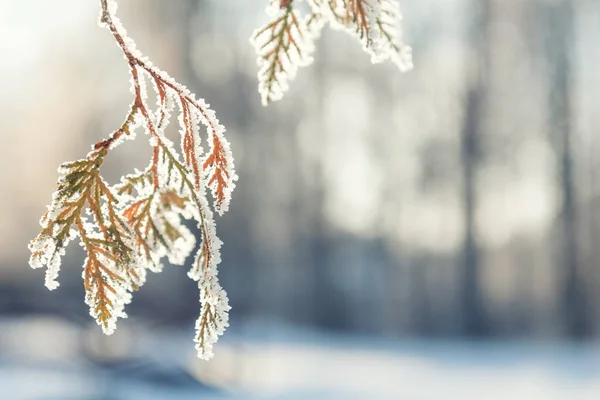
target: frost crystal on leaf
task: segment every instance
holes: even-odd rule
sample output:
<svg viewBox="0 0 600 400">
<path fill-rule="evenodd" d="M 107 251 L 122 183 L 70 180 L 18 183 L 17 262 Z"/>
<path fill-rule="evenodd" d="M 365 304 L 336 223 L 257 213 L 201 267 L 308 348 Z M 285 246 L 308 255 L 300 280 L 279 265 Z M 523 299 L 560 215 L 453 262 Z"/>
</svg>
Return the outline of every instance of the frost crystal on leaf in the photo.
<svg viewBox="0 0 600 400">
<path fill-rule="evenodd" d="M 182 219 L 195 219 L 201 232 L 201 242 L 189 276 L 198 282 L 202 306 L 195 339 L 199 357 L 209 359 L 214 344 L 227 326 L 229 308 L 227 297 L 217 280 L 217 266 L 220 262 L 221 240 L 217 237 L 213 213 L 205 192 L 210 188 L 214 198 L 213 207 L 220 215 L 227 210 L 237 177 L 229 144 L 224 135 L 225 130 L 204 100 L 199 99 L 163 71 L 157 68 L 139 52 L 116 16 L 117 6 L 115 0 L 101 0 L 100 26 L 110 30 L 130 67 L 131 89 L 134 99 L 124 123 L 106 139 L 95 144 L 86 158 L 61 165 L 58 186 L 48 210 L 41 220 L 42 232 L 28 244 L 31 252 L 30 264 L 32 268 L 46 267 L 46 286 L 51 290 L 58 288 L 58 272 L 67 244 L 77 236 L 87 254 L 82 273 L 85 291 L 85 301 L 90 308 L 90 314 L 108 335 L 115 331 L 117 318 L 126 318 L 125 305 L 131 301 L 132 295 L 146 280 L 147 271 L 158 272 L 162 270 L 162 259 L 166 257 L 171 264 L 183 265 L 196 246 L 195 236 L 182 224 Z M 100 175 L 106 154 L 127 139 L 132 139 L 140 126 L 148 136 L 152 148 L 150 165 L 145 169 L 123 177 L 120 183 L 111 187 Z M 181 142 L 182 160 L 173 145 L 163 133 L 177 104 L 179 108 L 178 120 L 181 127 Z M 205 127 L 210 150 L 205 157 L 201 144 L 201 127 Z M 154 90 L 157 100 L 154 110 L 148 103 L 147 90 Z"/>
</svg>

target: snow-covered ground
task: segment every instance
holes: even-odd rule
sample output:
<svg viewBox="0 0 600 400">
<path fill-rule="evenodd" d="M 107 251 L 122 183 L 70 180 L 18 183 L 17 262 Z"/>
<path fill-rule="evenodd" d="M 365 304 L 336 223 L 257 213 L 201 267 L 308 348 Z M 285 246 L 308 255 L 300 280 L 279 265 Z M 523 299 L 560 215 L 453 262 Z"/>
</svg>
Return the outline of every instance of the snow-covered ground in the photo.
<svg viewBox="0 0 600 400">
<path fill-rule="evenodd" d="M 208 363 L 195 359 L 190 332 L 148 330 L 141 325 L 127 329 L 122 325 L 114 336 L 107 338 L 96 336 L 96 330 L 89 331 L 50 318 L 0 322 L 0 398 L 13 400 L 54 399 L 112 399 L 116 400 L 191 399 L 442 399 L 509 399 L 546 400 L 561 399 L 600 400 L 600 347 L 594 344 L 574 345 L 563 343 L 517 342 L 469 342 L 398 340 L 330 334 L 276 324 L 249 325 L 242 331 L 228 333 L 215 349 L 216 358 Z"/>
</svg>

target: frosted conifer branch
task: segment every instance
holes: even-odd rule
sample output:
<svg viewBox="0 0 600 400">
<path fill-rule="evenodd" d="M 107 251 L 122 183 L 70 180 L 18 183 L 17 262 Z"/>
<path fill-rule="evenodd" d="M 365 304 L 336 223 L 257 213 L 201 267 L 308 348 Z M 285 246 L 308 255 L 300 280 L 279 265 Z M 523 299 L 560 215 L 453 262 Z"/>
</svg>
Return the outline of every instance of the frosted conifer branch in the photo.
<svg viewBox="0 0 600 400">
<path fill-rule="evenodd" d="M 369 53 L 372 55 L 371 61 L 375 64 L 389 59 L 403 72 L 409 71 L 413 68 L 412 55 L 412 49 L 403 43 L 400 25 L 402 18 L 398 3 L 394 0 L 379 0 L 380 4 L 380 11 L 376 19 L 376 29 L 378 33 L 379 40 Z"/>
<path fill-rule="evenodd" d="M 271 0 L 266 12 L 273 17 L 269 23 L 255 32 L 251 40 L 258 55 L 259 73 L 258 71 L 259 89 L 263 105 L 281 99 L 289 84 L 294 78 L 298 67 L 312 63 L 310 55 L 314 49 L 314 41 L 318 39 L 324 26 L 327 22 L 335 29 L 341 29 L 356 37 L 362 44 L 365 51 L 370 54 L 372 63 L 379 63 L 389 59 L 403 72 L 413 69 L 411 48 L 402 42 L 400 23 L 402 19 L 397 0 L 308 0 L 311 11 L 304 17 L 292 6 L 300 0 Z"/>
<path fill-rule="evenodd" d="M 117 4 L 115 0 L 100 0 L 101 10 L 99 25 L 110 30 L 129 66 L 133 101 L 124 123 L 106 139 L 95 144 L 85 159 L 63 164 L 59 169 L 58 189 L 48 210 L 41 220 L 42 232 L 28 245 L 32 253 L 30 263 L 33 268 L 47 267 L 46 287 L 56 289 L 58 272 L 67 244 L 77 236 L 87 254 L 82 273 L 87 302 L 91 314 L 107 335 L 116 329 L 116 318 L 126 317 L 124 308 L 131 300 L 131 294 L 145 282 L 147 270 L 159 273 L 162 269 L 161 260 L 166 257 L 173 264 L 182 265 L 195 247 L 195 238 L 181 222 L 182 218 L 196 220 L 201 231 L 202 240 L 189 277 L 198 281 L 202 306 L 200 320 L 201 339 L 196 338 L 199 358 L 209 359 L 218 335 L 222 334 L 227 324 L 229 307 L 226 295 L 217 281 L 217 266 L 220 262 L 221 241 L 217 237 L 213 215 L 206 193 L 207 188 L 211 188 L 214 197 L 213 208 L 221 214 L 227 210 L 237 177 L 229 144 L 224 136 L 225 130 L 207 104 L 150 62 L 139 52 L 116 16 Z M 100 176 L 101 167 L 108 152 L 122 143 L 125 138 L 134 139 L 136 129 L 141 127 L 149 138 L 152 149 L 150 164 L 145 170 L 123 177 L 120 183 L 111 187 Z M 178 121 L 181 127 L 183 162 L 171 142 L 163 134 L 177 103 L 179 107 Z M 210 151 L 204 158 L 200 137 L 201 125 L 206 128 Z M 148 106 L 148 87 L 157 94 L 156 110 Z"/>
<path fill-rule="evenodd" d="M 271 0 L 267 13 L 271 16 L 271 20 L 265 25 L 254 32 L 251 41 L 258 55 L 257 62 L 259 66 L 258 78 L 259 82 L 259 91 L 263 105 L 267 105 L 282 98 L 285 91 L 287 91 L 289 82 L 294 79 L 299 67 L 309 65 L 312 61 L 311 53 L 314 49 L 312 37 L 306 26 L 306 22 L 294 7 L 294 0 Z"/>
<path fill-rule="evenodd" d="M 196 220 L 201 233 L 201 240 L 189 276 L 199 285 L 201 309 L 196 325 L 196 346 L 199 358 L 210 359 L 214 344 L 228 325 L 228 299 L 217 278 L 221 242 L 216 233 L 213 210 L 222 215 L 228 209 L 237 176 L 229 143 L 224 136 L 225 129 L 208 105 L 142 55 L 116 16 L 117 4 L 115 0 L 99 0 L 101 8 L 99 24 L 110 31 L 128 64 L 133 101 L 124 122 L 106 139 L 95 144 L 84 159 L 61 164 L 58 188 L 40 223 L 43 230 L 29 245 L 31 252 L 30 265 L 34 268 L 46 267 L 46 285 L 51 291 L 59 286 L 57 279 L 62 257 L 69 242 L 77 237 L 87 254 L 82 273 L 87 302 L 91 314 L 107 335 L 115 331 L 117 318 L 126 316 L 124 308 L 131 300 L 132 293 L 145 283 L 147 270 L 160 273 L 165 256 L 172 264 L 182 265 L 196 246 L 195 238 L 182 223 L 182 218 Z M 314 44 L 325 24 L 344 29 L 359 38 L 374 64 L 390 58 L 403 72 L 412 68 L 411 49 L 401 41 L 399 24 L 401 17 L 396 0 L 307 0 L 312 11 L 304 17 L 295 7 L 300 0 L 269 0 L 267 11 L 272 20 L 255 32 L 251 40 L 258 54 L 260 95 L 264 105 L 280 99 L 300 67 L 311 63 Z M 120 183 L 111 187 L 100 175 L 106 154 L 127 139 L 134 139 L 140 127 L 148 137 L 153 150 L 146 170 L 123 177 Z M 176 108 L 180 128 L 182 160 L 173 145 L 163 134 Z M 153 90 L 157 99 L 155 109 L 149 105 L 147 90 Z M 202 147 L 201 132 L 205 128 L 209 150 L 205 153 Z M 206 191 L 212 192 L 212 208 Z"/>
</svg>

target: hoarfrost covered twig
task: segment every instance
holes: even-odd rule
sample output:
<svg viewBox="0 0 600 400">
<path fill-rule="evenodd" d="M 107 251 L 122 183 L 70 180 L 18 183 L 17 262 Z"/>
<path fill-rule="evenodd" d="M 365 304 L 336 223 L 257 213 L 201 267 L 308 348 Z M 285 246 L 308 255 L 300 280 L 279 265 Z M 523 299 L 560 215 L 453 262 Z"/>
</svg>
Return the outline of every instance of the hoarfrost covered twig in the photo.
<svg viewBox="0 0 600 400">
<path fill-rule="evenodd" d="M 389 59 L 404 73 L 413 68 L 411 48 L 403 43 L 400 24 L 402 19 L 397 0 L 308 0 L 311 12 L 304 17 L 295 7 L 302 0 L 269 0 L 267 12 L 271 20 L 261 28 L 255 31 L 251 40 L 258 56 L 259 70 L 258 77 L 259 84 L 258 88 L 263 105 L 267 105 L 282 98 L 290 83 L 295 77 L 299 67 L 309 65 L 313 60 L 311 55 L 314 50 L 314 41 L 319 38 L 322 28 L 328 23 L 335 29 L 341 29 L 356 37 L 361 43 L 365 51 L 370 54 L 372 63 L 379 63 Z"/>
<path fill-rule="evenodd" d="M 132 293 L 145 283 L 147 270 L 158 272 L 162 271 L 161 259 L 165 257 L 173 264 L 182 265 L 195 247 L 195 238 L 181 222 L 181 218 L 196 219 L 202 235 L 201 242 L 190 275 L 199 284 L 201 309 L 196 338 L 198 357 L 207 359 L 211 358 L 213 345 L 227 326 L 229 306 L 227 296 L 218 283 L 217 266 L 220 261 L 221 240 L 216 236 L 215 221 L 206 193 L 209 187 L 214 197 L 213 208 L 221 214 L 227 210 L 237 177 L 229 144 L 224 135 L 225 130 L 208 105 L 142 55 L 116 16 L 117 4 L 115 0 L 100 0 L 101 10 L 99 24 L 110 31 L 128 63 L 134 99 L 124 123 L 106 139 L 95 144 L 86 158 L 61 165 L 57 191 L 53 194 L 53 200 L 41 221 L 42 231 L 29 245 L 31 252 L 30 265 L 34 268 L 46 267 L 46 286 L 51 290 L 58 287 L 58 272 L 67 244 L 77 236 L 87 255 L 82 272 L 87 303 L 91 314 L 107 335 L 115 331 L 117 318 L 127 317 L 123 307 L 131 301 Z M 148 135 L 152 148 L 151 161 L 146 169 L 123 177 L 120 183 L 111 187 L 102 178 L 100 172 L 106 155 L 126 138 L 133 139 L 139 127 Z M 171 142 L 163 134 L 177 103 L 179 108 L 182 160 Z M 211 151 L 203 157 L 200 132 L 201 125 L 206 129 Z M 150 109 L 146 90 L 149 85 L 157 95 L 157 110 Z"/>
</svg>

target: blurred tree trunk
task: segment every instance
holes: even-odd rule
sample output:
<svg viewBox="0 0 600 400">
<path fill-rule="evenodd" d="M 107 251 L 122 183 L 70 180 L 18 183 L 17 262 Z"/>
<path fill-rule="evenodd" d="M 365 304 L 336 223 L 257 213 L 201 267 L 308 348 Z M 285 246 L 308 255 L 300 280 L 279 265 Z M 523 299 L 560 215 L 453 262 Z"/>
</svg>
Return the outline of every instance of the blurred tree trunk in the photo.
<svg viewBox="0 0 600 400">
<path fill-rule="evenodd" d="M 348 328 L 350 323 L 347 304 L 339 285 L 335 285 L 332 279 L 336 246 L 340 246 L 333 239 L 325 208 L 327 192 L 324 173 L 324 166 L 325 160 L 320 160 L 317 170 L 317 176 L 309 211 L 310 225 L 309 230 L 312 234 L 309 240 L 309 267 L 312 277 L 312 287 L 309 296 L 312 303 L 312 322 L 319 327 L 336 330 Z M 307 113 L 313 117 L 320 132 L 325 136 L 326 130 L 324 103 L 327 85 L 326 78 L 328 67 L 328 51 L 331 43 L 326 32 L 320 40 L 318 53 L 312 66 L 313 72 L 313 89 L 311 95 L 312 108 L 307 109 Z"/>
<path fill-rule="evenodd" d="M 575 159 L 573 147 L 572 110 L 572 55 L 571 50 L 574 46 L 573 7 L 570 0 L 560 0 L 548 5 L 546 33 L 547 40 L 549 84 L 549 130 L 558 155 L 560 164 L 559 179 L 562 191 L 561 230 L 562 256 L 558 259 L 560 263 L 560 286 L 562 323 L 566 334 L 573 338 L 583 338 L 591 335 L 592 328 L 587 301 L 586 276 L 579 255 L 578 238 L 579 234 L 577 212 L 577 196 L 575 184 Z"/>
<path fill-rule="evenodd" d="M 480 255 L 477 243 L 475 214 L 477 207 L 476 191 L 477 187 L 477 170 L 479 162 L 479 137 L 483 128 L 483 119 L 487 94 L 486 80 L 488 76 L 489 62 L 489 40 L 490 0 L 473 1 L 474 14 L 470 40 L 472 51 L 466 64 L 470 75 L 467 79 L 468 85 L 465 102 L 465 112 L 461 136 L 463 185 L 463 209 L 465 221 L 465 234 L 463 246 L 463 266 L 461 279 L 460 302 L 463 314 L 462 333 L 468 336 L 482 336 L 487 333 L 487 329 L 480 278 Z"/>
<path fill-rule="evenodd" d="M 411 326 L 409 328 L 411 332 L 420 337 L 425 337 L 430 336 L 441 328 L 438 326 L 434 326 L 434 320 L 432 317 L 432 299 L 430 298 L 429 289 L 427 282 L 427 276 L 428 268 L 432 267 L 431 262 L 426 257 L 420 256 L 411 260 L 411 264 L 408 268 L 408 274 L 410 282 L 410 306 L 411 318 L 410 322 Z"/>
</svg>

